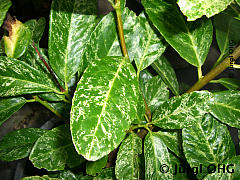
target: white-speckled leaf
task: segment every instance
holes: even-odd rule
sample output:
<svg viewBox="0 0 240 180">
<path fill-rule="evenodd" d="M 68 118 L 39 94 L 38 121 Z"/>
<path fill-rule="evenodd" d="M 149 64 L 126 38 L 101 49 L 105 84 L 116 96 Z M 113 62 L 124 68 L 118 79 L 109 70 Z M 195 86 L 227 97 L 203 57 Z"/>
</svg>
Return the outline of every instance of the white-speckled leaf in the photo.
<svg viewBox="0 0 240 180">
<path fill-rule="evenodd" d="M 166 84 L 172 92 L 173 94 L 178 95 L 179 95 L 179 86 L 175 71 L 174 70 L 171 65 L 165 57 L 166 56 L 162 56 L 151 65 L 158 74 L 160 75 L 162 79 Z"/>
<path fill-rule="evenodd" d="M 44 92 L 55 92 L 59 93 L 59 91 L 54 83 L 49 77 L 47 74 L 41 72 L 22 61 L 1 56 L 0 59 L 0 97 L 13 96 L 25 94 L 39 93 Z"/>
<path fill-rule="evenodd" d="M 169 180 L 173 179 L 173 175 L 169 172 L 165 173 L 162 172 L 166 170 L 165 168 L 169 168 L 167 167 L 166 167 L 162 169 L 161 165 L 165 164 L 166 166 L 170 165 L 171 161 L 169 155 L 169 153 L 167 147 L 161 139 L 159 134 L 152 132 L 146 136 L 146 137 L 144 141 L 144 147 L 145 167 L 145 179 L 148 180 L 155 179 L 160 180 Z"/>
<path fill-rule="evenodd" d="M 235 147 L 229 132 L 227 126 L 220 123 L 210 114 L 206 114 L 203 119 L 195 123 L 192 127 L 184 128 L 182 133 L 183 141 L 183 147 L 186 158 L 191 167 L 198 167 L 201 163 L 203 167 L 203 172 L 197 175 L 202 178 L 202 177 L 207 174 L 207 167 L 211 164 L 216 164 L 214 165 L 220 164 L 224 161 L 235 156 Z"/>
<path fill-rule="evenodd" d="M 127 8 L 125 8 L 122 15 L 123 23 L 124 35 L 129 56 L 131 61 L 134 59 L 137 66 L 139 70 L 142 70 L 149 66 L 153 62 L 165 51 L 166 45 L 162 41 L 162 37 L 159 38 L 154 32 L 150 26 L 146 18 L 143 13 L 138 16 Z M 114 11 L 105 16 L 100 22 L 91 36 L 91 40 L 86 49 L 85 59 L 90 62 L 91 61 L 98 58 L 102 58 L 106 56 L 121 56 L 122 54 L 120 46 L 116 22 L 115 17 Z"/>
<path fill-rule="evenodd" d="M 191 64 L 197 67 L 201 67 L 206 59 L 210 46 L 212 42 L 213 29 L 212 24 L 210 19 L 203 18 L 193 22 L 188 22 L 179 9 L 175 1 L 171 0 L 141 0 L 149 17 L 152 22 L 169 44 L 178 52 L 181 57 Z"/>
<path fill-rule="evenodd" d="M 89 40 L 90 35 L 94 29 L 98 21 L 96 14 L 97 1 L 95 0 L 87 1 L 89 0 L 53 0 L 51 9 L 50 18 L 49 43 L 49 58 L 51 66 L 57 75 L 66 83 L 69 81 L 78 70 L 82 63 L 82 58 L 83 52 Z"/>
<path fill-rule="evenodd" d="M 63 125 L 49 131 L 39 138 L 35 144 L 32 150 L 29 158 L 35 167 L 40 168 L 44 168 L 50 171 L 63 170 L 67 164 L 71 169 L 71 167 L 75 167 L 83 162 L 84 162 L 84 158 L 81 156 L 77 154 L 74 147 L 68 125 Z"/>
<path fill-rule="evenodd" d="M 117 157 L 115 169 L 115 174 L 117 179 L 122 179 L 135 180 L 140 178 L 140 167 L 139 163 L 140 159 L 139 160 L 139 155 L 142 154 L 142 142 L 141 138 L 136 135 L 137 134 L 132 133 L 123 141 L 118 152 Z"/>
<path fill-rule="evenodd" d="M 193 21 L 203 16 L 204 15 L 206 15 L 208 18 L 217 14 L 226 9 L 228 5 L 230 5 L 234 0 L 193 0 L 177 0 L 177 2 L 180 8 L 184 15 L 185 15 L 188 17 L 188 21 Z"/>
<path fill-rule="evenodd" d="M 96 60 L 87 68 L 77 86 L 73 99 L 71 114 L 71 129 L 73 141 L 79 154 L 82 154 L 87 160 L 98 160 L 106 155 L 118 146 L 125 136 L 125 131 L 129 129 L 130 125 L 135 118 L 136 117 L 138 97 L 139 97 L 138 84 L 135 71 L 132 65 L 128 63 L 126 58 L 118 57 L 107 57 L 100 60 Z"/>
<path fill-rule="evenodd" d="M 160 76 L 156 76 L 149 80 L 143 85 L 142 90 L 144 96 L 149 108 L 150 108 L 151 112 L 153 112 L 162 104 L 167 100 L 168 100 L 169 96 L 169 91 L 167 88 L 166 84 L 165 84 Z"/>
<path fill-rule="evenodd" d="M 43 176 L 39 177 L 41 176 L 36 176 L 26 177 L 21 180 L 61 180 L 57 178 L 50 178 L 49 176 L 45 175 Z"/>
<path fill-rule="evenodd" d="M 217 118 L 219 120 L 224 123 L 228 124 L 228 125 L 233 127 L 240 128 L 240 91 L 234 90 L 230 90 L 228 91 L 222 91 L 214 93 L 214 103 L 211 108 L 211 114 Z"/>
<path fill-rule="evenodd" d="M 213 102 L 212 94 L 210 92 L 204 91 L 197 91 L 192 93 L 184 94 L 181 96 L 176 96 L 165 102 L 157 109 L 153 115 L 152 119 L 152 123 L 157 126 L 166 129 L 181 129 L 185 127 L 188 127 L 193 125 L 202 118 L 204 114 L 208 112 L 210 108 L 210 106 Z"/>
<path fill-rule="evenodd" d="M 103 168 L 105 168 L 108 160 L 108 155 L 107 155 L 102 158 L 96 161 L 88 161 L 86 165 L 86 172 L 87 174 L 92 176 L 96 176 L 96 174 L 98 174 L 102 172 Z"/>
<path fill-rule="evenodd" d="M 17 111 L 26 103 L 26 99 L 22 97 L 16 97 L 12 98 L 1 98 L 0 101 L 0 125 L 6 121 L 11 115 Z"/>
<path fill-rule="evenodd" d="M 6 161 L 12 161 L 24 158 L 28 156 L 32 149 L 34 145 L 34 144 L 37 140 L 40 137 L 45 133 L 48 131 L 46 130 L 35 128 L 22 128 L 24 129 L 17 130 L 10 133 L 3 137 L 3 138 L 0 142 L 0 159 Z"/>
</svg>

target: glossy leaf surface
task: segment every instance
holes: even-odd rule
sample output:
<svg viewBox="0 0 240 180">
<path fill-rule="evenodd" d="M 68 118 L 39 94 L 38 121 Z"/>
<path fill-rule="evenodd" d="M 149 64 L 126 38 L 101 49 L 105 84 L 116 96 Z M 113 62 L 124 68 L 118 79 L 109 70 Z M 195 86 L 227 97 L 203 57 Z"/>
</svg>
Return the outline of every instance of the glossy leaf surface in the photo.
<svg viewBox="0 0 240 180">
<path fill-rule="evenodd" d="M 198 177 L 203 177 L 207 172 L 207 167 L 211 164 L 221 164 L 223 161 L 232 157 L 235 155 L 235 148 L 232 139 L 228 130 L 226 126 L 220 123 L 211 115 L 207 114 L 202 120 L 195 123 L 193 127 L 184 128 L 182 133 L 183 141 L 183 147 L 186 158 L 191 167 L 199 167 L 199 164 L 202 164 L 203 168 L 203 172 Z"/>
<path fill-rule="evenodd" d="M 187 22 L 185 17 L 182 14 L 177 5 L 174 1 L 170 0 L 164 1 L 166 0 L 143 0 L 142 2 L 149 17 L 155 26 L 166 40 L 180 55 L 184 59 L 191 64 L 197 67 L 201 67 L 205 60 L 207 56 L 212 40 L 213 28 L 210 20 L 205 19 L 207 18 L 202 19 L 192 22 Z"/>
<path fill-rule="evenodd" d="M 125 130 L 129 129 L 131 122 L 135 119 L 137 108 L 137 102 L 139 95 L 138 88 L 138 84 L 135 71 L 131 64 L 127 63 L 127 59 L 120 57 L 107 57 L 103 59 L 94 61 L 94 63 L 88 67 L 78 84 L 73 100 L 71 114 L 71 130 L 74 144 L 79 154 L 82 154 L 87 160 L 97 160 L 106 155 L 118 146 L 125 136 Z"/>
<path fill-rule="evenodd" d="M 162 37 L 158 37 L 154 32 L 150 26 L 146 18 L 143 13 L 138 16 L 127 8 L 125 8 L 122 17 L 124 34 L 127 48 L 129 56 L 131 61 L 134 59 L 139 71 L 144 69 L 147 67 L 159 57 L 161 56 L 165 49 L 165 45 L 162 41 Z M 118 37 L 118 33 L 116 28 L 115 13 L 110 13 L 104 17 L 97 26 L 95 30 L 91 36 L 91 39 L 87 49 L 85 57 L 87 61 L 98 58 L 102 58 L 106 56 L 121 56 L 122 54 Z"/>
<path fill-rule="evenodd" d="M 26 51 L 31 39 L 31 34 L 32 36 L 30 29 L 25 25 L 20 22 L 21 21 L 15 20 L 8 20 L 9 27 L 8 28 L 9 33 L 8 35 L 10 36 L 5 36 L 3 37 L 4 41 L 5 52 L 8 57 L 13 58 L 18 58 L 22 56 L 25 52 Z"/>
<path fill-rule="evenodd" d="M 121 145 L 117 155 L 117 159 L 115 169 L 115 174 L 117 179 L 128 179 L 130 180 L 139 179 L 140 173 L 140 168 L 139 163 L 140 159 L 139 158 L 139 154 L 142 154 L 142 142 L 141 138 L 137 136 L 138 135 L 132 133 L 123 141 Z"/>
<path fill-rule="evenodd" d="M 89 175 L 96 176 L 97 172 L 99 174 L 106 165 L 108 160 L 108 155 L 96 161 L 90 162 L 92 161 L 88 161 L 86 165 L 86 173 Z"/>
<path fill-rule="evenodd" d="M 194 124 L 202 118 L 204 114 L 208 112 L 213 100 L 211 93 L 210 93 L 206 91 L 198 91 L 186 94 L 185 94 L 181 96 L 176 96 L 165 102 L 157 109 L 153 115 L 152 119 L 152 123 L 157 126 L 166 129 L 181 129 L 185 127 L 188 127 Z"/>
<path fill-rule="evenodd" d="M 174 70 L 171 65 L 165 57 L 166 56 L 162 56 L 152 64 L 152 66 L 154 69 L 161 77 L 165 83 L 169 88 L 175 95 L 179 95 L 179 85 L 177 79 L 176 74 Z"/>
<path fill-rule="evenodd" d="M 12 4 L 10 0 L 1 0 L 0 3 L 0 26 L 2 26 L 4 20 L 7 12 L 9 8 L 10 8 Z"/>
<path fill-rule="evenodd" d="M 224 123 L 228 124 L 228 125 L 233 127 L 240 128 L 240 91 L 220 91 L 222 92 L 218 92 L 214 93 L 214 103 L 211 108 L 211 114 L 212 114 L 219 120 Z"/>
<path fill-rule="evenodd" d="M 81 156 L 77 154 L 73 145 L 70 132 L 69 130 L 69 126 L 65 125 L 63 125 L 49 131 L 39 138 L 35 144 L 32 150 L 29 158 L 35 167 L 40 168 L 44 168 L 50 171 L 61 170 L 63 170 L 67 164 L 70 167 L 74 167 L 82 163 L 84 160 Z"/>
<path fill-rule="evenodd" d="M 98 13 L 96 11 L 97 1 L 95 0 L 90 1 L 86 0 L 53 0 L 52 4 L 50 16 L 49 44 L 49 53 L 50 63 L 53 69 L 58 76 L 66 83 L 69 81 L 78 70 L 79 67 L 82 63 L 82 58 L 83 52 L 89 40 L 89 37 L 97 23 L 98 22 L 96 14 Z"/>
<path fill-rule="evenodd" d="M 212 83 L 219 83 L 223 85 L 225 87 L 230 90 L 235 90 L 240 88 L 240 80 L 231 78 L 221 78 L 221 79 L 209 81 Z"/>
<path fill-rule="evenodd" d="M 21 180 L 61 180 L 57 178 L 50 178 L 49 176 L 45 175 L 43 176 L 39 177 L 41 176 L 36 176 L 26 177 Z"/>
<path fill-rule="evenodd" d="M 183 14 L 187 16 L 189 21 L 193 21 L 205 15 L 209 18 L 214 15 L 219 13 L 225 9 L 226 9 L 228 5 L 229 5 L 234 1 L 232 0 L 204 0 L 200 1 L 190 0 L 177 0 L 177 2 Z"/>
<path fill-rule="evenodd" d="M 143 87 L 143 91 L 142 91 L 149 108 L 150 108 L 151 112 L 153 112 L 162 104 L 167 100 L 168 100 L 169 96 L 169 92 L 166 85 L 163 81 L 161 77 L 160 76 L 156 76 L 146 82 Z"/>
<path fill-rule="evenodd" d="M 17 130 L 10 133 L 3 137 L 3 138 L 0 142 L 0 159 L 6 161 L 12 161 L 24 158 L 28 156 L 32 149 L 34 145 L 34 144 L 37 140 L 40 137 L 45 133 L 48 131 L 46 130 L 35 128 L 22 128 L 24 129 Z"/>
<path fill-rule="evenodd" d="M 17 60 L 1 56 L 0 59 L 0 95 L 1 97 L 12 96 L 35 93 L 48 92 L 58 92 L 58 90 L 55 85 L 53 81 L 45 74 L 30 66 L 24 62 Z"/>
<path fill-rule="evenodd" d="M 163 172 L 169 168 L 167 167 L 160 166 L 164 164 L 166 165 L 170 165 L 171 161 L 169 155 L 169 153 L 166 146 L 161 139 L 159 134 L 152 132 L 153 133 L 148 133 L 144 141 L 144 147 L 145 167 L 145 178 L 146 180 L 153 179 L 162 179 L 166 180 L 173 179 L 172 175 L 170 172 L 166 173 Z"/>
<path fill-rule="evenodd" d="M 0 125 L 5 122 L 8 118 L 22 107 L 26 102 L 25 98 L 21 97 L 16 97 L 18 98 L 1 98 L 0 101 Z"/>
</svg>

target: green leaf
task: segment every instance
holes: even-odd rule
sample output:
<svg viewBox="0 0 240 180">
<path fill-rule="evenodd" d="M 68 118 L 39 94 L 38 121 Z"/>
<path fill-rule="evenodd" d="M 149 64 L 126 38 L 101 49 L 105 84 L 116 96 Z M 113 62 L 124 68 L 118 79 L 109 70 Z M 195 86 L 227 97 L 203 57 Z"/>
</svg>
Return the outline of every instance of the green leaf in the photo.
<svg viewBox="0 0 240 180">
<path fill-rule="evenodd" d="M 12 4 L 10 0 L 1 0 L 0 3 L 0 26 L 2 26 L 4 20 L 7 12 L 9 8 L 10 8 Z"/>
<path fill-rule="evenodd" d="M 135 134 L 132 133 L 123 141 L 121 145 L 117 155 L 117 159 L 115 169 L 115 174 L 117 179 L 126 179 L 130 180 L 139 179 L 140 173 L 140 167 L 139 162 L 140 160 L 139 155 L 142 154 L 142 141 L 140 137 Z"/>
<path fill-rule="evenodd" d="M 29 154 L 38 138 L 42 136 L 43 134 L 47 132 L 47 130 L 40 129 L 36 128 L 26 128 L 18 130 L 17 130 L 10 133 L 3 137 L 3 138 L 0 142 L 0 159 L 6 161 L 12 161 L 28 157 Z"/>
<path fill-rule="evenodd" d="M 213 100 L 211 93 L 206 91 L 195 91 L 195 92 L 184 94 L 181 96 L 176 96 L 172 98 L 164 103 L 157 109 L 153 115 L 152 120 L 152 124 L 165 129 L 180 129 L 194 125 L 198 120 L 202 118 L 204 114 L 208 112 L 211 104 L 212 104 Z"/>
<path fill-rule="evenodd" d="M 147 67 L 159 57 L 165 51 L 166 45 L 162 41 L 162 37 L 159 38 L 154 32 L 143 13 L 138 16 L 127 8 L 125 8 L 122 15 L 123 23 L 123 27 L 127 49 L 131 61 L 134 59 L 139 71 L 143 70 Z M 95 30 L 91 36 L 91 40 L 86 49 L 85 59 L 88 61 L 109 56 L 121 56 L 122 54 L 119 41 L 118 34 L 116 27 L 115 15 L 113 11 L 107 15 L 100 21 Z"/>
<path fill-rule="evenodd" d="M 71 114 L 71 131 L 74 144 L 79 154 L 82 154 L 86 159 L 94 161 L 103 157 L 116 148 L 125 137 L 125 131 L 129 129 L 132 122 L 135 118 L 137 109 L 137 101 L 139 96 L 138 85 L 135 70 L 126 58 L 118 57 L 107 57 L 93 62 L 87 69 L 79 82 L 73 98 Z"/>
<path fill-rule="evenodd" d="M 153 76 L 149 71 L 145 69 L 146 70 L 141 71 L 139 75 L 139 85 L 141 89 L 141 91 L 143 87 L 146 82 L 153 78 Z"/>
<path fill-rule="evenodd" d="M 105 168 L 102 172 L 101 174 L 96 177 L 93 178 L 93 180 L 116 180 L 114 173 L 114 169 L 112 168 Z"/>
<path fill-rule="evenodd" d="M 49 43 L 49 58 L 51 66 L 57 75 L 67 84 L 77 71 L 82 63 L 82 56 L 87 44 L 89 40 L 90 35 L 94 29 L 98 21 L 97 19 L 96 12 L 97 0 L 90 1 L 86 0 L 53 0 L 51 9 L 50 18 Z"/>
<path fill-rule="evenodd" d="M 232 0 L 206 0 L 202 1 L 186 0 L 177 0 L 177 2 L 180 8 L 184 15 L 185 15 L 188 17 L 188 21 L 193 21 L 205 15 L 209 18 L 219 13 L 225 9 L 226 9 L 228 5 L 229 5 L 234 1 Z"/>
<path fill-rule="evenodd" d="M 181 157 L 180 146 L 178 139 L 178 135 L 177 132 L 166 132 L 158 131 L 157 133 L 161 139 L 167 147 L 168 148 L 179 157 Z"/>
<path fill-rule="evenodd" d="M 94 179 L 90 176 L 85 176 L 81 173 L 74 173 L 68 170 L 66 171 L 61 171 L 58 177 L 60 180 L 91 180 Z"/>
<path fill-rule="evenodd" d="M 29 158 L 35 167 L 40 168 L 44 168 L 50 171 L 63 170 L 67 164 L 70 168 L 75 167 L 83 162 L 84 160 L 81 156 L 77 154 L 73 145 L 68 125 L 63 125 L 49 131 L 39 138 L 35 144 L 32 150 Z"/>
<path fill-rule="evenodd" d="M 177 5 L 174 1 L 170 0 L 164 1 L 166 0 L 143 0 L 142 2 L 148 15 L 150 19 L 166 40 L 180 55 L 184 59 L 191 64 L 197 67 L 201 67 L 203 64 L 206 58 L 212 41 L 213 29 L 210 19 L 203 18 L 193 22 L 187 22 L 185 17 L 181 13 Z"/>
<path fill-rule="evenodd" d="M 168 151 L 166 146 L 162 141 L 159 134 L 153 132 L 149 132 L 144 141 L 144 147 L 145 167 L 145 178 L 146 180 L 151 179 L 167 179 L 165 180 L 173 179 L 173 177 L 171 173 L 169 172 L 167 172 L 168 169 L 168 165 L 170 165 L 170 159 Z M 166 167 L 162 167 L 165 165 L 167 165 Z M 165 171 L 166 171 L 166 173 L 164 173 Z"/>
<path fill-rule="evenodd" d="M 11 18 L 7 19 L 7 28 L 9 32 L 9 36 L 3 36 L 4 41 L 5 51 L 6 55 L 11 58 L 18 58 L 22 56 L 25 52 L 26 51 L 31 39 L 31 33 L 30 29 L 19 21 L 15 19 L 9 19 Z"/>
<path fill-rule="evenodd" d="M 37 93 L 46 92 L 54 92 L 59 93 L 59 92 L 54 83 L 46 74 L 40 72 L 36 69 L 30 66 L 24 62 L 14 59 L 9 58 L 2 56 L 0 56 L 0 84 L 3 86 L 0 86 L 0 97 L 13 96 L 25 94 Z"/>
<path fill-rule="evenodd" d="M 16 98 L 1 98 L 0 101 L 0 125 L 5 122 L 8 118 L 22 107 L 26 102 L 25 98 L 21 97 L 16 97 L 18 98 L 14 97 Z"/>
<path fill-rule="evenodd" d="M 89 175 L 96 176 L 96 174 L 100 173 L 105 166 L 106 166 L 108 160 L 108 156 L 109 155 L 105 156 L 102 158 L 98 160 L 93 162 L 89 161 L 87 162 L 86 167 L 86 173 Z"/>
<path fill-rule="evenodd" d="M 152 64 L 152 66 L 156 72 L 160 75 L 163 80 L 173 93 L 173 94 L 178 95 L 179 95 L 179 86 L 175 72 L 171 65 L 165 57 L 166 56 L 162 56 Z"/>
<path fill-rule="evenodd" d="M 224 123 L 228 124 L 228 125 L 233 127 L 240 128 L 240 91 L 236 91 L 233 90 L 229 91 L 225 91 L 217 92 L 213 94 L 214 98 L 214 103 L 211 108 L 211 114 L 219 120 Z"/>
<path fill-rule="evenodd" d="M 188 173 L 186 169 L 185 169 L 185 173 L 183 170 L 183 172 L 179 172 L 179 168 L 181 168 L 182 169 L 187 168 L 186 165 L 181 162 L 180 161 L 178 158 L 171 153 L 169 153 L 169 156 L 171 161 L 171 165 L 168 167 L 171 167 L 170 171 L 173 175 L 174 178 L 172 179 L 177 180 L 189 180 L 188 175 L 189 171 Z"/>
<path fill-rule="evenodd" d="M 184 128 L 182 133 L 183 141 L 183 147 L 186 158 L 191 167 L 199 167 L 200 163 L 203 167 L 203 172 L 200 174 L 198 174 L 198 177 L 202 177 L 207 174 L 207 167 L 211 164 L 217 165 L 219 163 L 220 165 L 223 161 L 232 157 L 235 155 L 235 148 L 232 139 L 228 130 L 227 126 L 223 125 L 217 121 L 214 117 L 207 113 L 202 120 L 195 123 L 193 127 Z"/>
<path fill-rule="evenodd" d="M 50 178 L 49 176 L 45 175 L 41 177 L 40 176 L 36 176 L 26 177 L 21 180 L 61 180 L 57 178 Z"/>
<path fill-rule="evenodd" d="M 223 85 L 225 87 L 230 90 L 235 90 L 240 88 L 240 80 L 231 78 L 220 78 L 222 79 L 214 80 L 210 81 L 210 83 L 219 83 Z"/>
<path fill-rule="evenodd" d="M 153 112 L 162 104 L 167 100 L 168 100 L 169 96 L 169 92 L 166 85 L 163 81 L 160 76 L 156 76 L 146 82 L 143 87 L 143 89 L 142 91 L 149 108 L 150 108 L 151 112 Z"/>
<path fill-rule="evenodd" d="M 215 173 L 210 174 L 206 176 L 205 176 L 204 180 L 224 180 L 222 179 L 231 180 L 235 180 L 239 179 L 240 175 L 240 156 L 236 156 L 232 158 L 223 162 L 220 166 L 221 167 L 225 167 L 225 171 L 221 169 L 220 168 L 220 172 L 216 171 Z"/>
</svg>

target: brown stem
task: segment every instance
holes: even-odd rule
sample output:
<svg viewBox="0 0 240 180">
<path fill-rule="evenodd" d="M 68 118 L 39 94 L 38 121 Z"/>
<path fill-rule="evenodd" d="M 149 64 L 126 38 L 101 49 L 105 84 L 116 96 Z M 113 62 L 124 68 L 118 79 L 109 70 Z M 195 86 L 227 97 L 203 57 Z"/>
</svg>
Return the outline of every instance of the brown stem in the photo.
<svg viewBox="0 0 240 180">
<path fill-rule="evenodd" d="M 213 79 L 222 72 L 228 67 L 231 65 L 231 60 L 235 61 L 240 55 L 240 46 L 238 46 L 231 55 L 224 59 L 225 60 L 213 69 L 206 75 L 202 78 L 190 88 L 187 92 L 188 93 L 199 90 L 203 87 L 210 81 Z"/>
<path fill-rule="evenodd" d="M 46 67 L 53 78 L 55 82 L 61 91 L 61 92 L 65 92 L 65 90 L 60 84 L 55 75 L 53 71 L 46 61 L 40 53 L 34 42 L 32 44 L 40 59 L 41 59 L 45 66 Z"/>
</svg>

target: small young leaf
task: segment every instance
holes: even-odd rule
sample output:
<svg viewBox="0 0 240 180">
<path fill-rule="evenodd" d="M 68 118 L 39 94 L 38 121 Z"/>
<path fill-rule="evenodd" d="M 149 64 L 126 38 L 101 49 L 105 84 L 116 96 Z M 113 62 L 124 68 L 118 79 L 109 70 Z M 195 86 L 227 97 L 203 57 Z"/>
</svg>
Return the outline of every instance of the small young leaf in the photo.
<svg viewBox="0 0 240 180">
<path fill-rule="evenodd" d="M 183 139 L 183 147 L 186 158 L 191 167 L 199 167 L 200 163 L 203 167 L 203 172 L 197 176 L 202 178 L 207 172 L 207 167 L 211 164 L 216 164 L 214 165 L 220 164 L 225 160 L 231 158 L 235 155 L 235 148 L 232 139 L 226 125 L 223 125 L 217 121 L 214 117 L 207 113 L 202 120 L 195 123 L 193 127 L 184 128 L 182 133 Z"/>
<path fill-rule="evenodd" d="M 50 178 L 49 176 L 45 175 L 43 176 L 39 177 L 41 176 L 36 176 L 26 177 L 21 180 L 61 180 L 57 178 Z"/>
<path fill-rule="evenodd" d="M 6 121 L 10 116 L 21 108 L 26 102 L 25 98 L 21 97 L 17 97 L 13 98 L 1 98 L 0 101 L 0 125 Z"/>
<path fill-rule="evenodd" d="M 219 120 L 224 123 L 228 124 L 228 125 L 233 127 L 240 128 L 240 91 L 235 90 L 228 90 L 230 91 L 225 91 L 217 92 L 213 94 L 214 98 L 214 103 L 211 108 L 211 114 Z"/>
<path fill-rule="evenodd" d="M 22 56 L 25 52 L 26 51 L 31 39 L 31 35 L 32 35 L 30 30 L 27 26 L 23 24 L 19 21 L 9 16 L 6 21 L 5 24 L 6 27 L 9 32 L 9 36 L 5 36 L 3 37 L 4 41 L 5 51 L 6 55 L 11 58 L 18 58 Z"/>
<path fill-rule="evenodd" d="M 210 81 L 210 83 L 219 83 L 223 85 L 225 87 L 230 90 L 235 90 L 240 88 L 240 80 L 231 78 L 220 78 L 222 79 L 214 80 Z"/>
<path fill-rule="evenodd" d="M 173 94 L 178 95 L 179 95 L 179 86 L 175 72 L 171 65 L 165 57 L 166 56 L 162 56 L 151 65 L 154 69 L 161 77 L 166 84 L 173 93 Z"/>
<path fill-rule="evenodd" d="M 156 76 L 149 80 L 143 85 L 142 90 L 144 96 L 149 108 L 150 108 L 151 112 L 153 112 L 162 104 L 167 100 L 168 100 L 169 96 L 169 92 L 166 85 L 163 81 L 160 76 Z"/>
<path fill-rule="evenodd" d="M 143 0 L 142 2 L 148 15 L 150 19 L 166 40 L 180 55 L 184 59 L 191 64 L 197 67 L 201 67 L 206 59 L 212 40 L 213 30 L 212 24 L 210 19 L 203 18 L 193 22 L 187 22 L 185 17 L 183 16 L 176 3 L 172 0 Z"/>
<path fill-rule="evenodd" d="M 106 166 L 108 159 L 108 155 L 96 161 L 90 162 L 92 161 L 88 161 L 86 165 L 86 172 L 88 175 L 97 176 L 95 175 L 101 173 L 102 169 Z"/>
<path fill-rule="evenodd" d="M 140 173 L 140 167 L 139 163 L 140 159 L 139 158 L 139 154 L 142 154 L 142 142 L 141 138 L 137 136 L 138 135 L 132 133 L 123 141 L 121 145 L 117 155 L 117 159 L 115 169 L 115 174 L 117 179 L 126 179 L 130 180 L 139 179 Z"/>
<path fill-rule="evenodd" d="M 155 179 L 161 179 L 165 180 L 173 179 L 173 175 L 169 172 L 169 168 L 171 161 L 169 155 L 169 153 L 166 146 L 162 141 L 159 134 L 152 132 L 153 133 L 148 133 L 144 141 L 144 147 L 145 167 L 145 178 L 146 180 Z"/>
<path fill-rule="evenodd" d="M 40 137 L 45 133 L 48 131 L 46 130 L 35 128 L 25 128 L 23 129 L 17 130 L 10 133 L 3 137 L 3 138 L 0 142 L 0 159 L 6 161 L 12 161 L 20 159 L 27 157 L 32 149 L 32 148 L 39 137 Z"/>
<path fill-rule="evenodd" d="M 0 26 L 2 26 L 4 20 L 7 12 L 9 8 L 10 8 L 12 4 L 10 0 L 1 0 L 0 5 Z"/>
<path fill-rule="evenodd" d="M 35 144 L 32 150 L 29 158 L 35 167 L 40 168 L 44 168 L 50 171 L 61 170 L 65 169 L 65 165 L 67 165 L 71 168 L 81 164 L 84 160 L 82 156 L 78 155 L 73 145 L 68 125 L 63 125 L 49 131 L 39 138 Z"/>
<path fill-rule="evenodd" d="M 180 129 L 194 125 L 198 120 L 202 118 L 204 114 L 208 112 L 211 104 L 212 104 L 213 100 L 212 95 L 210 92 L 204 91 L 198 91 L 186 94 L 185 94 L 181 96 L 176 96 L 172 98 L 164 103 L 157 109 L 153 115 L 152 119 L 152 123 L 157 126 L 166 129 Z"/>
<path fill-rule="evenodd" d="M 79 154 L 82 154 L 86 159 L 95 161 L 103 157 L 116 148 L 125 137 L 125 130 L 129 130 L 131 122 L 136 118 L 137 102 L 139 96 L 138 85 L 135 71 L 132 65 L 128 63 L 126 58 L 120 57 L 107 57 L 100 60 L 95 60 L 87 69 L 79 82 L 73 98 L 71 114 L 71 129 L 73 141 Z"/>
<path fill-rule="evenodd" d="M 57 75 L 67 84 L 68 82 L 74 75 L 79 69 L 79 67 L 82 63 L 82 56 L 88 42 L 90 36 L 99 20 L 98 20 L 96 15 L 97 13 L 97 1 L 95 0 L 87 1 L 89 0 L 53 0 L 51 9 L 50 18 L 49 43 L 49 58 L 51 66 Z"/>
<path fill-rule="evenodd" d="M 30 66 L 24 62 L 14 59 L 9 58 L 2 56 L 0 56 L 0 84 L 3 86 L 0 86 L 0 97 L 13 96 L 25 94 L 39 93 L 44 92 L 59 92 L 59 91 L 53 81 L 45 74 Z"/>
<path fill-rule="evenodd" d="M 205 15 L 209 18 L 219 13 L 225 9 L 226 9 L 228 5 L 229 5 L 234 1 L 232 0 L 206 0 L 202 1 L 186 0 L 178 0 L 177 2 L 180 8 L 184 15 L 185 15 L 188 17 L 188 21 L 193 21 Z"/>
</svg>

